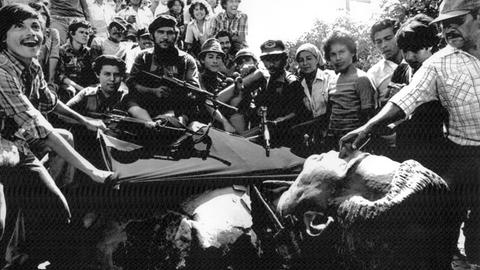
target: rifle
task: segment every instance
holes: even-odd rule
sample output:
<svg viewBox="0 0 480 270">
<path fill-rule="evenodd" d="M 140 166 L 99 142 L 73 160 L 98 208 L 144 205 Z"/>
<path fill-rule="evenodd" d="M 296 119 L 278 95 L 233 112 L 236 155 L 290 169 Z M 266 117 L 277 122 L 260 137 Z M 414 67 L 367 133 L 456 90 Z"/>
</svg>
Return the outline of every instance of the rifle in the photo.
<svg viewBox="0 0 480 270">
<path fill-rule="evenodd" d="M 270 133 L 268 128 L 267 113 L 267 107 L 263 106 L 260 107 L 261 118 L 261 122 L 260 124 L 262 132 L 263 132 L 264 146 L 266 152 L 266 156 L 269 157 L 270 153 Z"/>
<path fill-rule="evenodd" d="M 237 108 L 217 100 L 216 99 L 216 95 L 202 89 L 191 84 L 173 77 L 164 75 L 162 76 L 158 75 L 145 71 L 140 71 L 143 73 L 159 80 L 169 87 L 181 89 L 193 94 L 201 97 L 213 103 L 214 106 L 220 106 L 231 110 L 237 113 L 238 109 Z M 207 105 L 211 105 L 207 103 Z"/>
</svg>

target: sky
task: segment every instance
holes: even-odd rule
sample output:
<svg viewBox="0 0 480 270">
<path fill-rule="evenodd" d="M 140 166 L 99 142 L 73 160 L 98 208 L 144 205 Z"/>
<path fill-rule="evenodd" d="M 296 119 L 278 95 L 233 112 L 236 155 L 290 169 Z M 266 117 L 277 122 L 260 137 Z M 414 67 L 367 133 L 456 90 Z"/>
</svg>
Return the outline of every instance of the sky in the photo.
<svg viewBox="0 0 480 270">
<path fill-rule="evenodd" d="M 284 41 L 293 41 L 312 28 L 316 19 L 320 19 L 326 22 L 333 22 L 336 17 L 341 16 L 345 14 L 345 0 L 242 0 L 239 9 L 246 13 L 249 17 L 249 25 L 247 41 L 249 45 L 254 51 L 259 52 L 259 46 L 265 41 L 269 39 L 280 39 Z M 371 4 L 359 2 L 352 2 L 350 3 L 351 10 L 350 14 L 353 20 L 363 21 L 367 21 L 371 18 L 372 14 L 378 10 L 378 0 L 371 0 Z"/>
</svg>

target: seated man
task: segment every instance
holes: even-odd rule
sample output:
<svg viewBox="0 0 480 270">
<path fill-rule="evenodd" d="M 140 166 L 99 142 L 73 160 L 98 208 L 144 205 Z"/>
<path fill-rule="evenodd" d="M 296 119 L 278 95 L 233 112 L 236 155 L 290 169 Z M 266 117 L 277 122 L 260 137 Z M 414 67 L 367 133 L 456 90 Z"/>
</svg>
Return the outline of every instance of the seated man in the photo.
<svg viewBox="0 0 480 270">
<path fill-rule="evenodd" d="M 107 30 L 108 32 L 108 38 L 96 37 L 92 42 L 91 46 L 93 59 L 103 54 L 110 55 L 114 55 L 120 58 L 124 59 L 126 55 L 127 51 L 131 47 L 131 43 L 123 41 L 127 30 L 127 22 L 121 18 L 115 17 L 109 25 Z"/>
<path fill-rule="evenodd" d="M 275 128 L 272 132 L 272 144 L 292 146 L 296 143 L 292 138 L 291 126 L 295 121 L 300 112 L 303 107 L 303 89 L 297 77 L 285 70 L 288 56 L 284 44 L 281 40 L 271 40 L 264 42 L 261 46 L 261 59 L 270 75 L 267 84 L 266 89 L 257 95 L 255 102 L 257 108 L 267 107 L 267 119 Z"/>
<path fill-rule="evenodd" d="M 84 115 L 91 116 L 91 113 L 106 113 L 110 112 L 114 109 L 119 107 L 123 98 L 127 93 L 119 89 L 120 85 L 125 74 L 126 65 L 122 60 L 114 56 L 106 55 L 102 55 L 95 60 L 93 64 L 93 69 L 99 80 L 99 84 L 95 86 L 85 88 L 81 91 L 67 103 L 67 106 Z M 84 128 L 80 126 L 74 126 L 73 131 L 75 138 L 77 150 L 95 165 L 100 166 L 102 160 L 99 152 L 97 148 L 92 148 L 92 145 L 96 145 L 96 133 Z"/>
<path fill-rule="evenodd" d="M 89 113 L 107 113 L 118 107 L 118 106 L 123 98 L 127 93 L 119 90 L 119 87 L 125 74 L 126 68 L 126 63 L 119 58 L 112 55 L 102 55 L 95 60 L 92 66 L 96 75 L 99 80 L 99 84 L 94 86 L 88 87 L 79 92 L 78 94 L 67 103 L 69 107 L 83 115 L 89 115 Z"/>
<path fill-rule="evenodd" d="M 136 59 L 131 71 L 127 83 L 130 92 L 126 98 L 127 107 L 128 111 L 133 117 L 147 121 L 151 121 L 158 116 L 176 116 L 180 122 L 184 124 L 188 123 L 188 115 L 191 115 L 195 106 L 187 96 L 187 92 L 180 89 L 171 88 L 162 80 L 158 80 L 153 76 L 149 75 L 145 72 L 151 73 L 158 76 L 166 76 L 175 78 L 186 82 L 197 87 L 199 86 L 198 71 L 195 60 L 192 56 L 176 47 L 176 41 L 179 32 L 176 26 L 176 21 L 172 16 L 166 15 L 160 15 L 150 24 L 149 29 L 155 44 L 153 48 L 142 51 Z"/>
<path fill-rule="evenodd" d="M 75 95 L 80 90 L 92 84 L 96 83 L 96 79 L 91 68 L 91 64 L 93 60 L 91 52 L 87 45 L 89 34 L 91 27 L 87 21 L 75 21 L 70 24 L 68 33 L 69 37 L 69 41 L 60 47 L 57 77 L 57 83 L 60 87 L 58 91 L 61 100 L 65 102 Z"/>
</svg>

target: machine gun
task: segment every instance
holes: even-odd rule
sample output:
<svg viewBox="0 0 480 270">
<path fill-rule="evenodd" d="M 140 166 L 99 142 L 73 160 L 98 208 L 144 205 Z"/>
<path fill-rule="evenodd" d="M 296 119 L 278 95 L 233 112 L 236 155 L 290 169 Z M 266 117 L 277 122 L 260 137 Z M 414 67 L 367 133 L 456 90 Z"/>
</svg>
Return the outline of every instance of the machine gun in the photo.
<svg viewBox="0 0 480 270">
<path fill-rule="evenodd" d="M 196 97 L 200 97 L 203 100 L 208 100 L 212 104 L 205 103 L 210 106 L 219 107 L 225 108 L 237 112 L 238 110 L 237 108 L 220 101 L 216 100 L 216 95 L 202 89 L 191 84 L 173 77 L 164 75 L 162 76 L 158 75 L 145 71 L 141 71 L 141 72 L 158 80 L 165 84 L 167 86 L 174 88 L 183 90 L 192 95 Z"/>
<path fill-rule="evenodd" d="M 200 156 L 204 159 L 207 157 L 212 143 L 210 137 L 208 136 L 209 126 L 203 131 L 195 131 L 186 127 L 173 117 L 162 117 L 154 122 L 147 121 L 126 116 L 118 113 L 89 113 L 89 116 L 102 119 L 109 129 L 106 133 L 116 138 L 137 144 L 145 147 L 146 151 L 150 152 L 154 155 L 158 155 L 169 156 L 178 159 L 184 157 L 189 157 L 195 154 Z M 199 151 L 194 148 L 195 144 L 202 142 L 206 144 L 206 149 Z"/>
</svg>

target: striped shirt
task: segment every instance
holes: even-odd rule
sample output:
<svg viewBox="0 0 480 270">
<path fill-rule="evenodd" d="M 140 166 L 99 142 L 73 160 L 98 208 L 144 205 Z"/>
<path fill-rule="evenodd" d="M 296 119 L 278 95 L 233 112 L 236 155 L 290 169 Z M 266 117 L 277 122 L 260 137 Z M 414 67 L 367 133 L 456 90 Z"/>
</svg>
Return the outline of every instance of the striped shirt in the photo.
<svg viewBox="0 0 480 270">
<path fill-rule="evenodd" d="M 411 114 L 419 105 L 432 100 L 439 100 L 449 113 L 448 132 L 448 138 L 453 142 L 460 145 L 473 146 L 480 145 L 480 60 L 467 52 L 448 46 L 435 54 L 423 63 L 421 68 L 414 75 L 409 85 L 405 87 L 397 94 L 390 101 L 397 105 L 404 111 L 407 116 Z"/>
<path fill-rule="evenodd" d="M 224 11 L 216 15 L 211 23 L 209 32 L 211 37 L 215 37 L 216 34 L 221 31 L 227 31 L 231 35 L 233 43 L 240 43 L 242 48 L 247 46 L 246 42 L 246 38 L 248 30 L 248 16 L 244 13 L 238 11 L 234 18 L 228 18 L 226 11 Z"/>
<path fill-rule="evenodd" d="M 34 59 L 29 67 L 26 67 L 11 54 L 5 50 L 0 53 L 0 89 L 0 118 L 12 118 L 19 127 L 19 135 L 23 136 L 27 142 L 34 139 L 45 138 L 54 129 L 39 111 L 46 113 L 54 109 L 58 101 L 57 96 L 48 89 L 42 70 L 36 59 Z M 28 84 L 26 79 L 28 71 L 30 71 L 32 81 L 30 89 L 26 89 Z"/>
<path fill-rule="evenodd" d="M 330 89 L 328 94 L 331 107 L 329 130 L 335 134 L 341 134 L 343 135 L 363 125 L 366 119 L 362 119 L 362 111 L 376 108 L 375 107 L 375 88 L 365 72 L 354 67 L 350 67 L 350 71 L 348 73 L 339 75 L 336 78 L 336 87 Z"/>
</svg>

